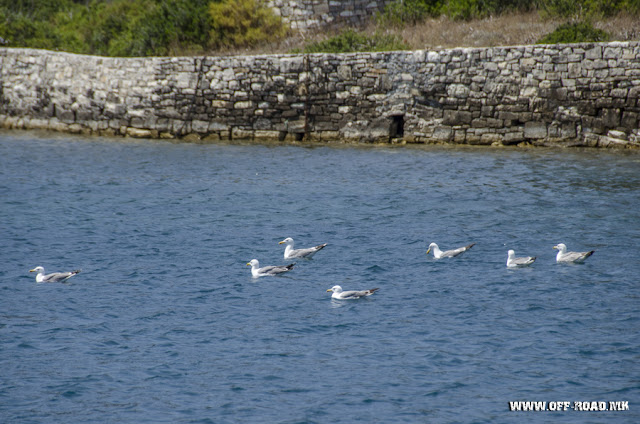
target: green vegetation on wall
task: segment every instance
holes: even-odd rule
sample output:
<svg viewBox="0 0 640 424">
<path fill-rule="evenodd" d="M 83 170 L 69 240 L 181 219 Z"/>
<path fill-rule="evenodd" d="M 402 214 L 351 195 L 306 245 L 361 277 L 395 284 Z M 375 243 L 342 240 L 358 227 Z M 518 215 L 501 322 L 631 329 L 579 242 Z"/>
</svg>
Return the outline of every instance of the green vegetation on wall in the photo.
<svg viewBox="0 0 640 424">
<path fill-rule="evenodd" d="M 309 44 L 304 48 L 304 53 L 334 53 L 357 52 L 372 52 L 402 50 L 407 50 L 408 48 L 397 36 L 379 33 L 375 33 L 372 37 L 351 29 L 347 29 L 339 34 L 324 41 Z"/>
</svg>

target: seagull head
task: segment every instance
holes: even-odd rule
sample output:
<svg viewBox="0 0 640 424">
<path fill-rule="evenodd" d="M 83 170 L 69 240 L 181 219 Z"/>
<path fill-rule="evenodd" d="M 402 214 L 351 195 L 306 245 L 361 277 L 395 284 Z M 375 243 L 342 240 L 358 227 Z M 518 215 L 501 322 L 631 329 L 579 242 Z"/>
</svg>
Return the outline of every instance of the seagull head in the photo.
<svg viewBox="0 0 640 424">
<path fill-rule="evenodd" d="M 552 248 L 560 251 L 561 252 L 565 252 L 566 250 L 566 245 L 562 243 L 559 243 Z"/>
<path fill-rule="evenodd" d="M 257 259 L 253 259 L 246 264 L 248 266 L 255 267 L 259 267 L 259 261 Z"/>
<path fill-rule="evenodd" d="M 288 237 L 278 243 L 280 244 L 284 244 L 288 245 L 293 244 L 294 240 L 292 238 Z"/>
<path fill-rule="evenodd" d="M 327 289 L 327 292 L 341 293 L 343 291 L 341 286 L 337 285 L 336 285 L 329 289 Z"/>
<path fill-rule="evenodd" d="M 433 248 L 438 248 L 437 244 L 432 242 L 429 246 L 428 249 L 426 253 L 429 254 Z"/>
<path fill-rule="evenodd" d="M 515 251 L 511 249 L 512 250 L 508 250 L 508 256 L 509 258 L 513 258 L 515 255 Z"/>
<path fill-rule="evenodd" d="M 29 272 L 31 272 L 44 273 L 44 268 L 42 266 L 39 266 L 35 267 L 36 268 L 30 270 Z"/>
</svg>

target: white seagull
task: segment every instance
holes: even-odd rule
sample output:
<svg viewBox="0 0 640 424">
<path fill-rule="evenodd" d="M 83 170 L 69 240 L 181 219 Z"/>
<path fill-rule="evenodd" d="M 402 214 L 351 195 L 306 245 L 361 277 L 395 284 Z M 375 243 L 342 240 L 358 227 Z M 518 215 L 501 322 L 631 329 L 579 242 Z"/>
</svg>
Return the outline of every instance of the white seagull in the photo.
<svg viewBox="0 0 640 424">
<path fill-rule="evenodd" d="M 298 249 L 294 249 L 294 240 L 290 237 L 288 237 L 278 243 L 281 244 L 286 244 L 284 255 L 284 259 L 303 258 L 310 258 L 316 253 L 327 245 L 326 243 L 309 248 Z"/>
<path fill-rule="evenodd" d="M 561 262 L 568 263 L 582 263 L 590 256 L 596 251 L 594 250 L 587 252 L 567 252 L 567 248 L 565 244 L 560 243 L 552 247 L 558 250 L 556 257 L 556 261 L 559 263 Z"/>
<path fill-rule="evenodd" d="M 431 243 L 427 251 L 427 256 L 433 249 L 433 254 L 435 259 L 439 259 L 449 257 L 455 257 L 460 255 L 475 245 L 475 243 L 470 244 L 466 246 L 455 249 L 445 251 L 441 251 L 436 243 Z"/>
<path fill-rule="evenodd" d="M 247 263 L 247 266 L 251 266 L 251 273 L 254 278 L 265 276 L 273 276 L 281 274 L 289 271 L 293 268 L 295 264 L 292 264 L 284 266 L 266 266 L 261 268 L 257 259 L 253 259 Z"/>
<path fill-rule="evenodd" d="M 81 272 L 81 270 L 77 270 L 69 272 L 56 272 L 48 274 L 45 274 L 45 270 L 42 266 L 38 266 L 28 272 L 37 272 L 36 279 L 36 283 L 46 283 L 65 282 L 70 278 L 76 275 Z"/>
<path fill-rule="evenodd" d="M 342 286 L 336 285 L 326 291 L 329 292 L 333 292 L 331 297 L 334 299 L 344 300 L 347 299 L 358 299 L 358 298 L 372 295 L 376 290 L 379 290 L 379 288 L 375 288 L 366 290 L 358 291 L 353 290 L 351 291 L 343 291 Z"/>
<path fill-rule="evenodd" d="M 512 268 L 522 267 L 527 266 L 533 263 L 536 259 L 536 257 L 526 256 L 528 257 L 515 257 L 515 250 L 508 250 L 508 258 L 506 264 L 507 267 Z"/>
</svg>

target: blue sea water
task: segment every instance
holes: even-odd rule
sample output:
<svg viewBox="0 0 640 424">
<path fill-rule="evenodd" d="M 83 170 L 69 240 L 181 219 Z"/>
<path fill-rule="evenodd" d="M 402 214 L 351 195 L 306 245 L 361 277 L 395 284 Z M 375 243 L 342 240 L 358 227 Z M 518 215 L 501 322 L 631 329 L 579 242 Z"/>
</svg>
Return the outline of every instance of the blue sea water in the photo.
<svg viewBox="0 0 640 424">
<path fill-rule="evenodd" d="M 594 150 L 288 145 L 196 144 L 0 132 L 0 422 L 15 423 L 367 423 L 640 422 L 640 155 L 636 152 Z M 264 265 L 288 263 L 278 242 L 289 235 L 299 247 L 328 243 L 312 260 L 298 261 L 294 269 L 281 277 L 252 278 L 246 263 L 256 257 Z M 511 412 L 509 401 L 629 401 L 629 411 Z M 83 270 L 66 284 L 37 284 L 29 270 L 40 264 L 48 271 Z M 563 241 L 570 250 L 596 250 L 583 265 L 557 265 L 552 247 Z M 437 261 L 424 253 L 432 240 L 447 249 L 475 242 L 476 246 L 457 259 Z M 337 283 L 348 289 L 380 288 L 373 296 L 355 301 L 333 301 L 326 290 Z M 530 268 L 512 270 L 505 267 L 507 249 L 539 258 Z"/>
</svg>

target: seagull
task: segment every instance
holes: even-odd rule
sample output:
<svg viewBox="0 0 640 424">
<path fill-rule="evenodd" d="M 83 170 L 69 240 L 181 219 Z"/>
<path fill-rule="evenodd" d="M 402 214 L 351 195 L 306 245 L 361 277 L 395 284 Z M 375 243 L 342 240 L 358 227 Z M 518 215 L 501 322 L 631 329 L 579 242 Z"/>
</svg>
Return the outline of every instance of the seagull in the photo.
<svg viewBox="0 0 640 424">
<path fill-rule="evenodd" d="M 587 252 L 567 252 L 567 248 L 565 244 L 560 243 L 552 247 L 558 250 L 556 257 L 556 262 L 573 263 L 582 263 L 590 256 L 596 251 L 594 250 Z"/>
<path fill-rule="evenodd" d="M 273 276 L 284 273 L 289 271 L 293 268 L 295 264 L 292 264 L 284 266 L 267 266 L 260 268 L 258 259 L 253 259 L 247 263 L 247 266 L 251 266 L 251 273 L 254 278 L 265 276 Z"/>
<path fill-rule="evenodd" d="M 327 245 L 326 243 L 314 247 L 301 249 L 294 249 L 294 240 L 290 237 L 288 237 L 278 243 L 281 244 L 287 244 L 284 253 L 284 259 L 301 258 L 310 258 L 316 253 Z"/>
<path fill-rule="evenodd" d="M 454 257 L 458 256 L 468 250 L 476 244 L 474 243 L 470 244 L 466 246 L 451 250 L 441 251 L 436 243 L 431 243 L 426 253 L 429 254 L 433 248 L 433 254 L 435 259 L 439 259 L 449 257 Z"/>
<path fill-rule="evenodd" d="M 331 297 L 334 299 L 344 300 L 347 299 L 358 299 L 358 298 L 372 295 L 376 290 L 379 290 L 379 288 L 375 288 L 367 290 L 357 291 L 354 290 L 350 291 L 343 291 L 342 286 L 336 285 L 326 291 L 329 292 L 333 292 Z"/>
<path fill-rule="evenodd" d="M 76 275 L 81 272 L 81 270 L 77 270 L 69 272 L 56 272 L 49 274 L 45 274 L 45 270 L 42 266 L 38 266 L 35 268 L 30 270 L 29 272 L 37 272 L 36 279 L 36 283 L 45 283 L 66 282 L 70 278 Z"/>
<path fill-rule="evenodd" d="M 507 267 L 512 268 L 522 267 L 527 266 L 533 263 L 536 259 L 536 257 L 530 257 L 532 256 L 524 257 L 515 257 L 515 250 L 508 250 L 508 258 L 506 264 Z"/>
</svg>

